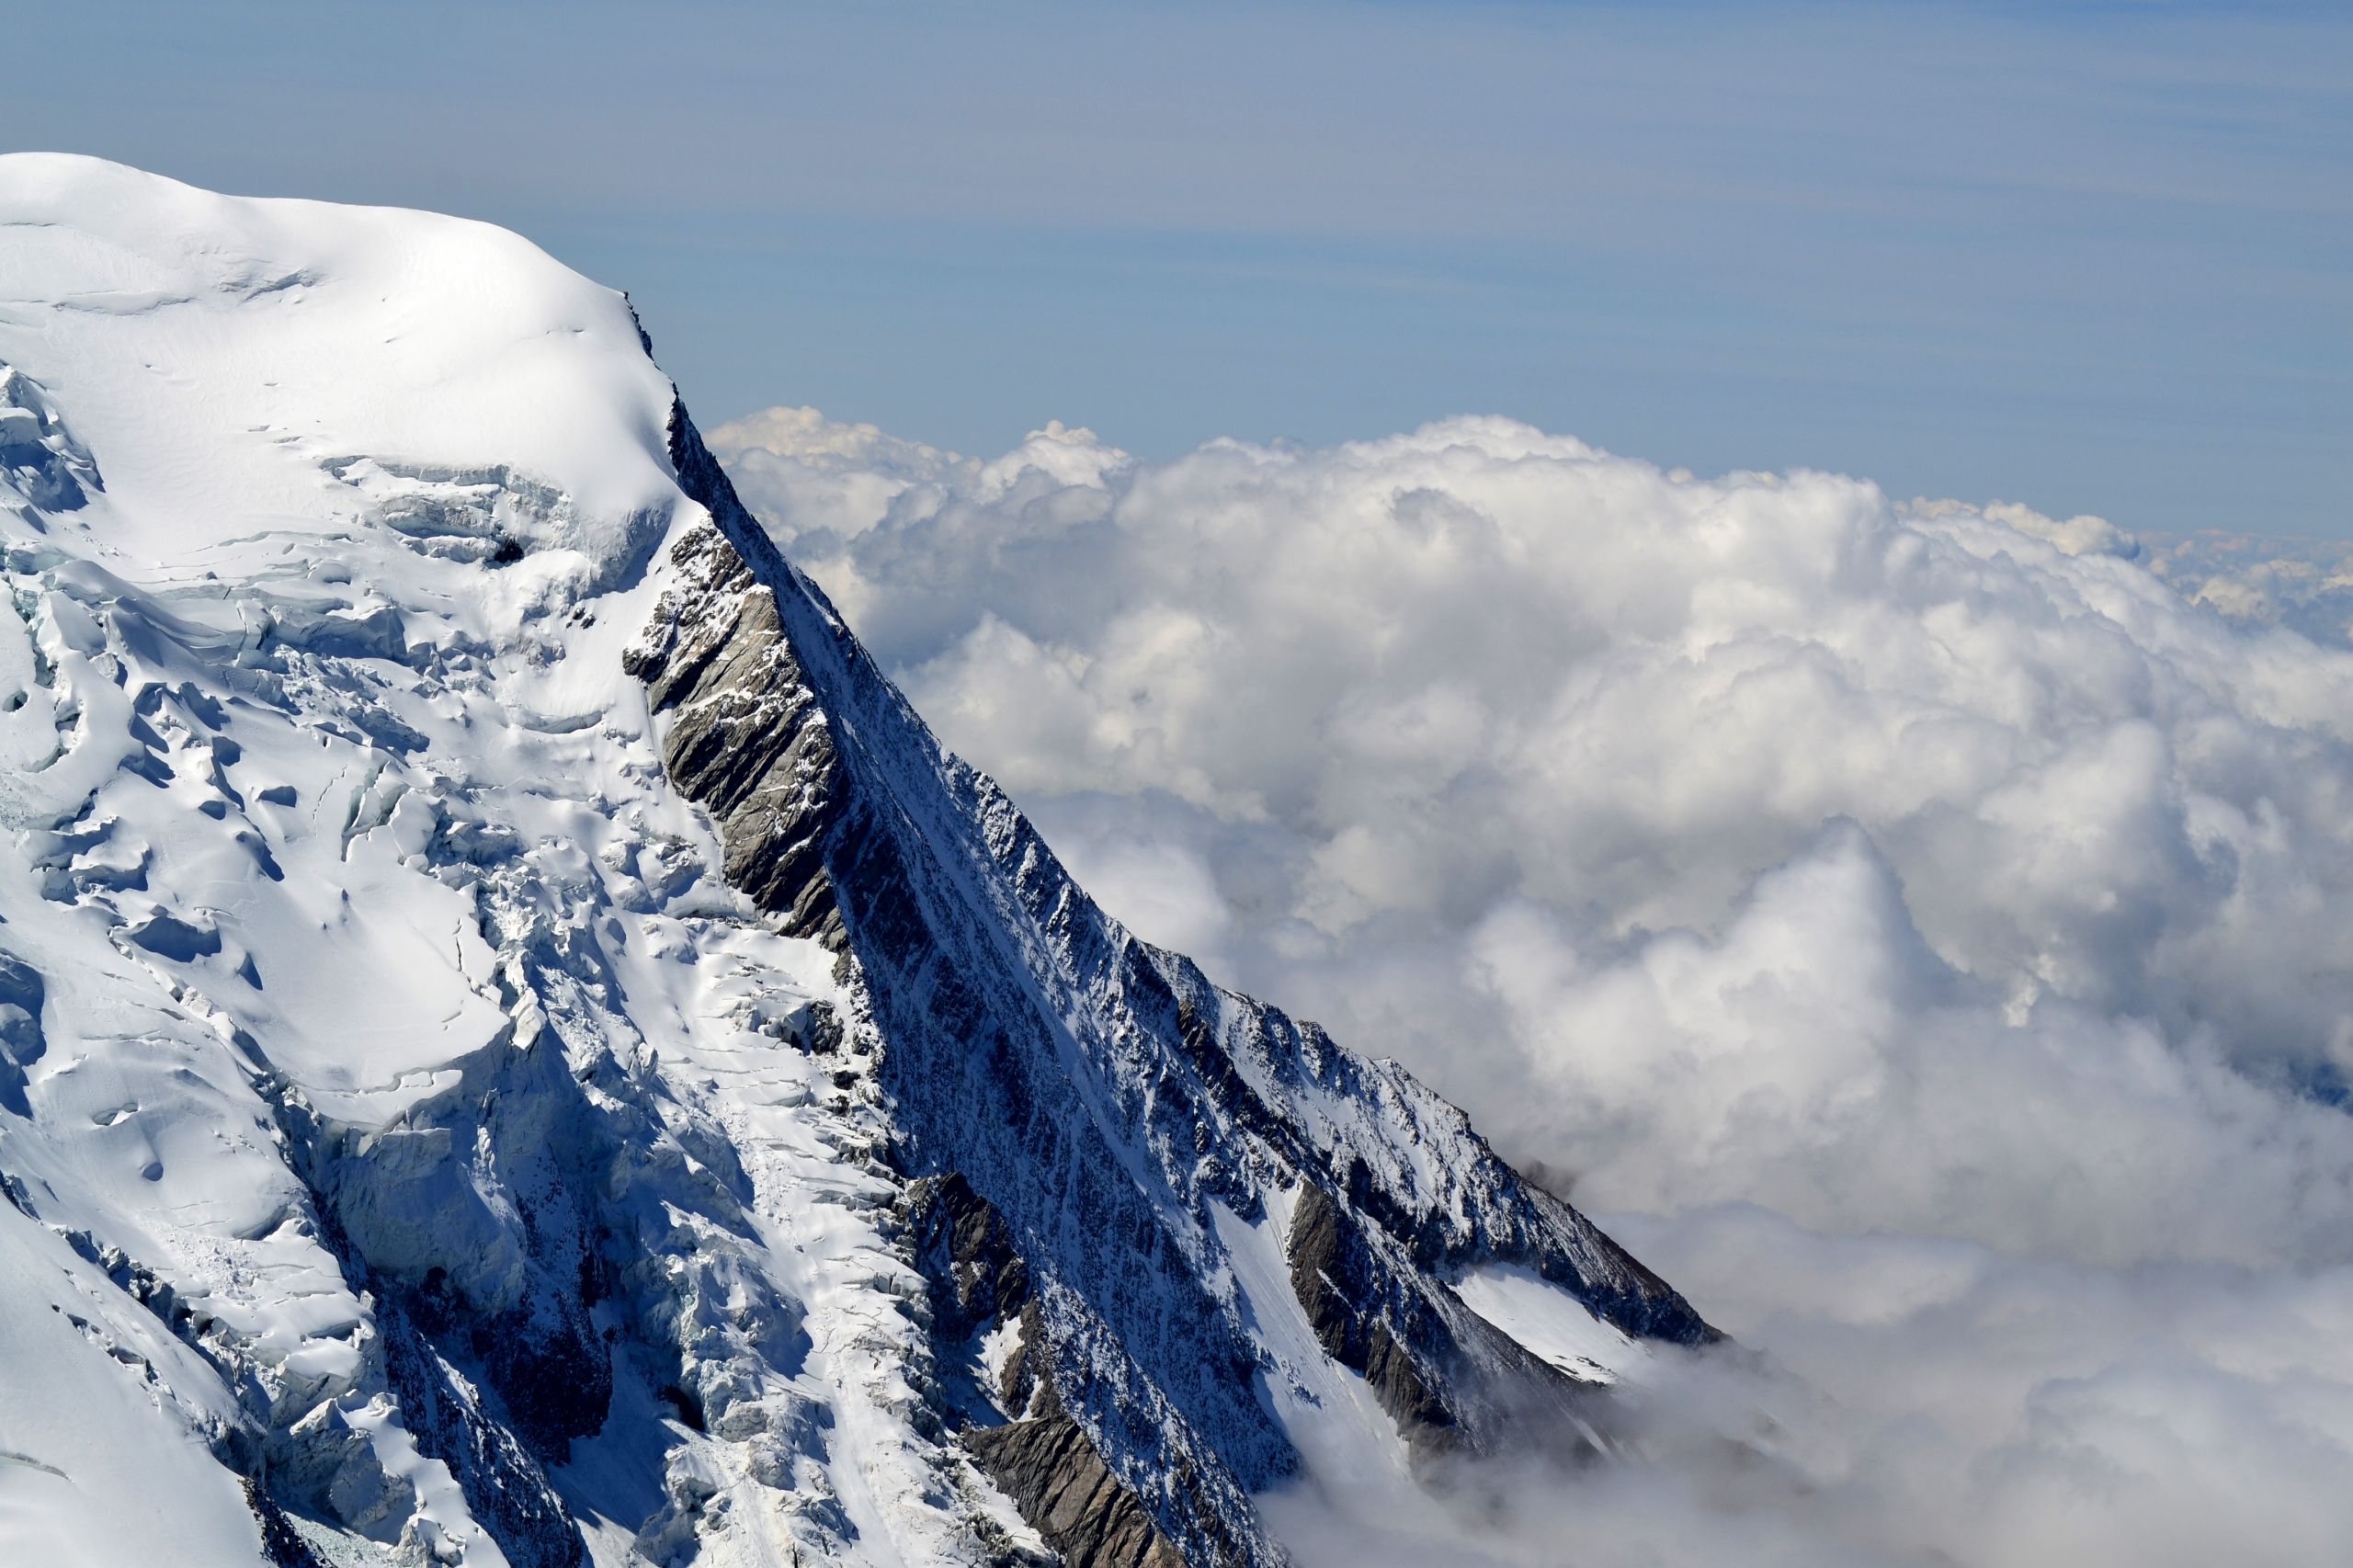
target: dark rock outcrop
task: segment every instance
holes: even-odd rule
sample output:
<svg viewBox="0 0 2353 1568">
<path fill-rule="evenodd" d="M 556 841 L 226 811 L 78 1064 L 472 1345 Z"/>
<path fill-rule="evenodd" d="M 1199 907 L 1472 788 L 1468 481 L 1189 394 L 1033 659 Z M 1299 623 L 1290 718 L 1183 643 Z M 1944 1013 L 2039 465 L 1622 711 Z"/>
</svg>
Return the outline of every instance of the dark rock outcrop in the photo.
<svg viewBox="0 0 2353 1568">
<path fill-rule="evenodd" d="M 1029 1300 L 1027 1265 L 1016 1252 L 1010 1232 L 994 1208 L 971 1188 L 961 1174 L 952 1173 L 911 1183 L 907 1204 L 907 1235 L 919 1269 L 934 1286 L 934 1335 L 945 1342 L 960 1341 L 1019 1314 Z"/>
<path fill-rule="evenodd" d="M 682 543 L 673 560 L 694 603 L 724 609 L 703 619 L 673 619 L 656 626 L 656 635 L 626 654 L 628 671 L 646 683 L 653 706 L 677 714 L 664 738 L 664 763 L 675 787 L 710 810 L 721 824 L 727 877 L 764 908 L 779 914 L 789 934 L 817 937 L 838 948 L 844 938 L 826 860 L 827 843 L 843 812 L 843 790 L 831 733 L 779 621 L 775 592 L 756 581 L 742 557 L 715 531 L 698 531 Z"/>
<path fill-rule="evenodd" d="M 1113 1476 L 1085 1430 L 1049 1394 L 1044 1411 L 1023 1420 L 971 1432 L 966 1441 L 985 1470 L 1071 1568 L 1186 1568 L 1186 1560 L 1159 1531 L 1134 1493 Z"/>
<path fill-rule="evenodd" d="M 1405 1342 L 1400 1340 L 1382 1307 L 1381 1279 L 1354 1224 L 1320 1187 L 1310 1186 L 1302 1190 L 1286 1243 L 1292 1289 L 1324 1350 L 1340 1364 L 1363 1375 L 1390 1415 L 1416 1446 L 1450 1445 L 1460 1426 Z"/>
<path fill-rule="evenodd" d="M 1028 1268 L 1000 1215 L 956 1173 L 913 1183 L 906 1208 L 907 1236 L 919 1267 L 933 1287 L 933 1332 L 944 1365 L 953 1366 L 982 1335 L 1012 1325 L 1017 1340 L 994 1387 L 966 1391 L 951 1385 L 947 1393 L 969 1452 L 1064 1562 L 1075 1568 L 1184 1568 L 1185 1559 L 1158 1528 L 1132 1489 L 1112 1473 L 1087 1432 L 1064 1411 L 1054 1390 L 1040 1313 L 1029 1290 Z"/>
</svg>

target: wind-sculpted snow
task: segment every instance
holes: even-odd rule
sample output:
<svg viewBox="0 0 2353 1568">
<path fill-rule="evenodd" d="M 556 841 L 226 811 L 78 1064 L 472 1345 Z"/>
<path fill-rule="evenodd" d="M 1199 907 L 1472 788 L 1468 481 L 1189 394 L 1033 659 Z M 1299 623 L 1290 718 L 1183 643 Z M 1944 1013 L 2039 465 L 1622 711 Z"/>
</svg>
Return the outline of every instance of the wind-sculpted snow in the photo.
<svg viewBox="0 0 2353 1568">
<path fill-rule="evenodd" d="M 626 303 L 498 231 L 426 215 L 223 199 L 84 159 L 0 160 L 0 538 L 9 609 L 0 623 L 0 1541 L 11 1561 L 513 1564 L 733 1562 L 1280 1562 L 1253 1496 L 1346 1450 L 1406 1475 L 1433 1444 L 1609 1443 L 1597 1392 L 1470 1308 L 1445 1282 L 1509 1267 L 1626 1334 L 1694 1342 L 1709 1333 L 1688 1306 L 1563 1205 L 1518 1182 L 1449 1105 L 1130 937 L 1094 908 L 993 784 L 945 755 L 814 593 L 749 524 L 652 360 Z"/>
</svg>

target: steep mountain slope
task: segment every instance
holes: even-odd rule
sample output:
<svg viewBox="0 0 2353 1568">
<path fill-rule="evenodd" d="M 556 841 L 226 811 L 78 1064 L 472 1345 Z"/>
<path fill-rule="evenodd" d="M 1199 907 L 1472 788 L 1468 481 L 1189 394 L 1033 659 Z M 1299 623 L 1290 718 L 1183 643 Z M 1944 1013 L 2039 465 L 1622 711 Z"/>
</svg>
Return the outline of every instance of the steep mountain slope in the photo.
<svg viewBox="0 0 2353 1568">
<path fill-rule="evenodd" d="M 219 198 L 86 159 L 0 158 L 0 511 L 13 615 L 0 619 L 0 809 L 15 846 L 0 866 L 0 1541 L 55 1562 L 898 1562 L 1276 1563 L 1253 1494 L 1306 1474 L 1414 1472 L 1417 1454 L 1517 1441 L 1573 1452 L 1609 1444 L 1608 1383 L 1642 1367 L 1645 1342 L 1709 1338 L 1692 1309 L 1561 1202 L 1518 1180 L 1444 1101 L 1131 937 L 1091 903 L 993 784 L 944 753 L 823 600 L 751 523 L 659 371 L 625 302 L 498 230 L 421 214 Z"/>
</svg>

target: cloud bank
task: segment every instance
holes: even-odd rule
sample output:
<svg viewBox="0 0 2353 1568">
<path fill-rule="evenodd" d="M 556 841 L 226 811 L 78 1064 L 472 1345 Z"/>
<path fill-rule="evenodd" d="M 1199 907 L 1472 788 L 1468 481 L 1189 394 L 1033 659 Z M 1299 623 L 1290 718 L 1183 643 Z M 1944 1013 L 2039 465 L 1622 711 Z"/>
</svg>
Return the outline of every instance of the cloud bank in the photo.
<svg viewBox="0 0 2353 1568">
<path fill-rule="evenodd" d="M 1218 442 L 1154 466 L 1057 425 L 989 462 L 778 409 L 713 433 L 747 500 L 829 592 L 952 746 L 1002 779 L 1113 914 L 1366 1051 L 1396 1056 L 1466 1107 L 1507 1154 L 1597 1212 L 1774 1369 L 1694 1369 L 1737 1391 L 1666 1402 L 1661 1453 L 1723 1453 L 1712 1410 L 1771 1410 L 1765 1469 L 1694 1462 L 1495 1491 L 1481 1527 L 1497 1562 L 2308 1562 L 2352 1536 L 2353 1121 L 2336 1108 L 2353 1053 L 2353 653 L 2214 615 L 2147 568 L 2171 562 L 2102 519 L 1890 498 L 1838 475 L 1671 472 L 1500 419 L 1466 418 L 1325 450 Z"/>
</svg>

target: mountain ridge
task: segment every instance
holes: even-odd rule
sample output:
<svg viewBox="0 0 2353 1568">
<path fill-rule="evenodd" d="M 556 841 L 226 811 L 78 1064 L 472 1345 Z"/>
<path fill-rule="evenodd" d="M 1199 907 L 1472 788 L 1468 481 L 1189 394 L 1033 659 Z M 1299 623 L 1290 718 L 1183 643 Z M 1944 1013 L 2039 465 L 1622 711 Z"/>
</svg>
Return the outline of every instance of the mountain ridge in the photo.
<svg viewBox="0 0 2353 1568">
<path fill-rule="evenodd" d="M 1012 886 L 1029 931 L 1003 938 L 1020 948 L 1037 983 L 1067 988 L 1047 1008 L 1069 1033 L 1084 1034 L 1088 1021 L 1108 1037 L 1106 1057 L 1130 1056 L 1117 1066 L 1072 1066 L 1071 1078 L 1130 1090 L 1129 1101 L 1110 1116 L 1086 1104 L 1069 1107 L 1057 1130 L 1085 1121 L 1087 1112 L 1116 1129 L 1168 1122 L 1180 1142 L 1189 1119 L 1196 1140 L 1232 1155 L 1237 1130 L 1264 1146 L 1311 1199 L 1300 1212 L 1303 1228 L 1346 1286 L 1312 1268 L 1293 1289 L 1297 1307 L 1314 1315 L 1317 1341 L 1353 1372 L 1374 1374 L 1383 1409 L 1426 1441 L 1470 1424 L 1477 1401 L 1462 1387 L 1440 1392 L 1446 1380 L 1429 1361 L 1465 1354 L 1457 1337 L 1488 1339 L 1457 1301 L 1415 1302 L 1387 1248 L 1404 1246 L 1422 1268 L 1453 1267 L 1476 1255 L 1538 1265 L 1634 1330 L 1694 1344 L 1713 1336 L 1688 1305 L 1566 1207 L 1520 1182 L 1470 1130 L 1467 1119 L 1392 1064 L 1360 1063 L 1322 1035 L 1246 998 L 1214 989 L 1190 962 L 1136 941 L 1099 914 L 995 787 L 939 747 L 811 583 L 791 569 L 742 507 L 679 404 L 671 417 L 671 452 L 685 490 L 703 506 L 738 557 L 762 560 L 772 603 L 788 627 L 786 687 L 806 680 L 811 649 L 831 646 L 835 682 L 868 685 L 863 709 L 838 742 L 821 733 L 853 699 L 812 690 L 788 736 L 768 735 L 790 786 L 765 790 L 739 766 L 760 744 L 721 744 L 727 727 L 678 720 L 665 745 L 673 778 L 688 794 L 723 812 L 732 866 L 742 865 L 760 903 L 786 918 L 787 928 L 815 936 L 891 977 L 876 981 L 886 1041 L 946 1032 L 991 1040 L 992 1075 L 938 1114 L 910 1108 L 937 1099 L 936 1084 L 958 1064 L 928 1056 L 911 1073 L 890 1071 L 913 1053 L 884 1048 L 884 1079 L 918 1165 L 941 1166 L 918 1173 L 975 1181 L 993 1208 L 1022 1202 L 1012 1180 L 966 1168 L 991 1156 L 1014 1169 L 1052 1168 L 1061 1146 L 1029 1147 L 1008 1161 L 1001 1148 L 978 1152 L 964 1137 L 972 1107 L 988 1105 L 993 1088 L 1031 1104 L 1050 1091 L 1041 1073 L 1012 1094 L 1022 1069 L 1005 1058 L 1004 1019 L 1021 1011 L 1017 1002 L 974 1009 L 968 1001 L 973 983 L 952 968 L 940 977 L 939 933 L 951 917 L 911 912 L 932 888 Z M 971 859 L 994 863 L 998 877 L 964 878 L 952 864 L 929 878 L 908 875 L 898 842 L 844 824 L 860 806 L 849 756 L 871 743 L 866 732 L 895 723 L 904 731 L 891 749 L 924 757 L 987 842 Z M 1435 1172 L 1440 1189 L 1463 1166 L 1465 1188 L 1483 1178 L 1501 1191 L 1419 1191 L 1402 1165 L 1373 1179 L 1381 1147 L 1353 1149 L 1336 1135 L 1325 1146 L 1268 1108 L 1284 1087 L 1337 1081 L 1354 1100 L 1374 1092 L 1406 1107 L 1412 1134 L 1454 1138 L 1459 1151 Z M 1283 1451 L 1253 1425 L 1249 1409 L 1218 1400 L 1217 1387 L 1248 1386 L 1251 1358 L 1237 1346 L 1225 1367 L 1212 1361 L 1214 1385 L 1176 1398 L 1188 1426 L 1203 1419 L 1240 1435 L 1239 1490 L 1258 1490 L 1289 1473 Z M 715 664 L 753 664 L 748 653 L 706 650 L 699 658 L 642 648 L 631 652 L 631 672 L 647 680 L 656 711 L 747 693 L 704 675 Z M 1194 1182 L 1164 1153 L 1154 1197 L 1166 1203 L 1222 1203 L 1245 1222 L 1266 1214 L 1264 1184 L 1206 1162 Z M 1384 1319 L 1358 1324 L 1344 1298 L 1370 1291 L 1393 1297 L 1393 1310 L 1415 1312 L 1418 1345 L 1408 1346 Z M 649 635 L 659 642 L 671 628 L 721 624 L 706 602 L 660 613 Z M 1188 1443 L 1145 1468 L 1165 1478 L 1200 1468 Z M 1169 1099 L 1137 1091 L 1135 1080 L 1157 1073 L 1163 1096 L 1180 1062 L 1194 1077 Z M 1204 1353 L 1203 1327 L 1220 1321 L 1204 1301 L 1185 1313 L 1195 1355 Z M 1079 1266 L 1113 1276 L 1112 1298 L 1129 1300 L 1120 1264 L 1097 1256 Z M 1244 1083 L 1235 1046 L 1246 1040 L 1259 1062 L 1258 1084 Z M 1050 1215 L 1015 1225 L 1031 1247 L 1045 1244 Z M 1126 1384 L 1121 1402 L 1150 1408 L 1159 1389 Z M 1202 1106 L 1231 1121 L 1205 1141 Z M 1150 1328 L 1131 1321 L 1109 1335 L 1123 1346 Z M 675 548 L 685 558 L 715 548 L 690 535 Z M 1479 1349 L 1506 1360 L 1518 1347 L 1506 1339 Z M 792 622 L 793 589 L 804 596 L 809 613 Z M 1450 1235 L 1439 1214 L 1450 1205 L 1462 1233 Z M 1182 1508 L 1183 1499 L 1164 1494 L 1155 1515 Z M 1064 1331 L 1074 1340 L 1088 1340 L 1092 1324 L 1074 1324 Z M 1387 1207 L 1396 1215 L 1368 1225 L 1366 1210 Z M 1312 1173 L 1348 1192 L 1339 1199 L 1310 1177 Z M 1031 944 L 1053 950 L 1046 976 Z M 760 848 L 745 853 L 735 846 L 748 831 Z M 904 788 L 892 792 L 902 811 L 911 809 Z M 754 612 L 755 639 L 765 631 L 765 613 Z M 1284 1236 L 1286 1252 L 1301 1252 L 1299 1237 Z M 923 1007 L 892 1006 L 906 998 L 926 998 Z M 1537 1363 L 1513 1370 L 1540 1380 Z M 1037 1053 L 1055 1061 L 1057 1040 Z M 1139 1038 L 1161 1049 L 1137 1051 Z"/>
</svg>

